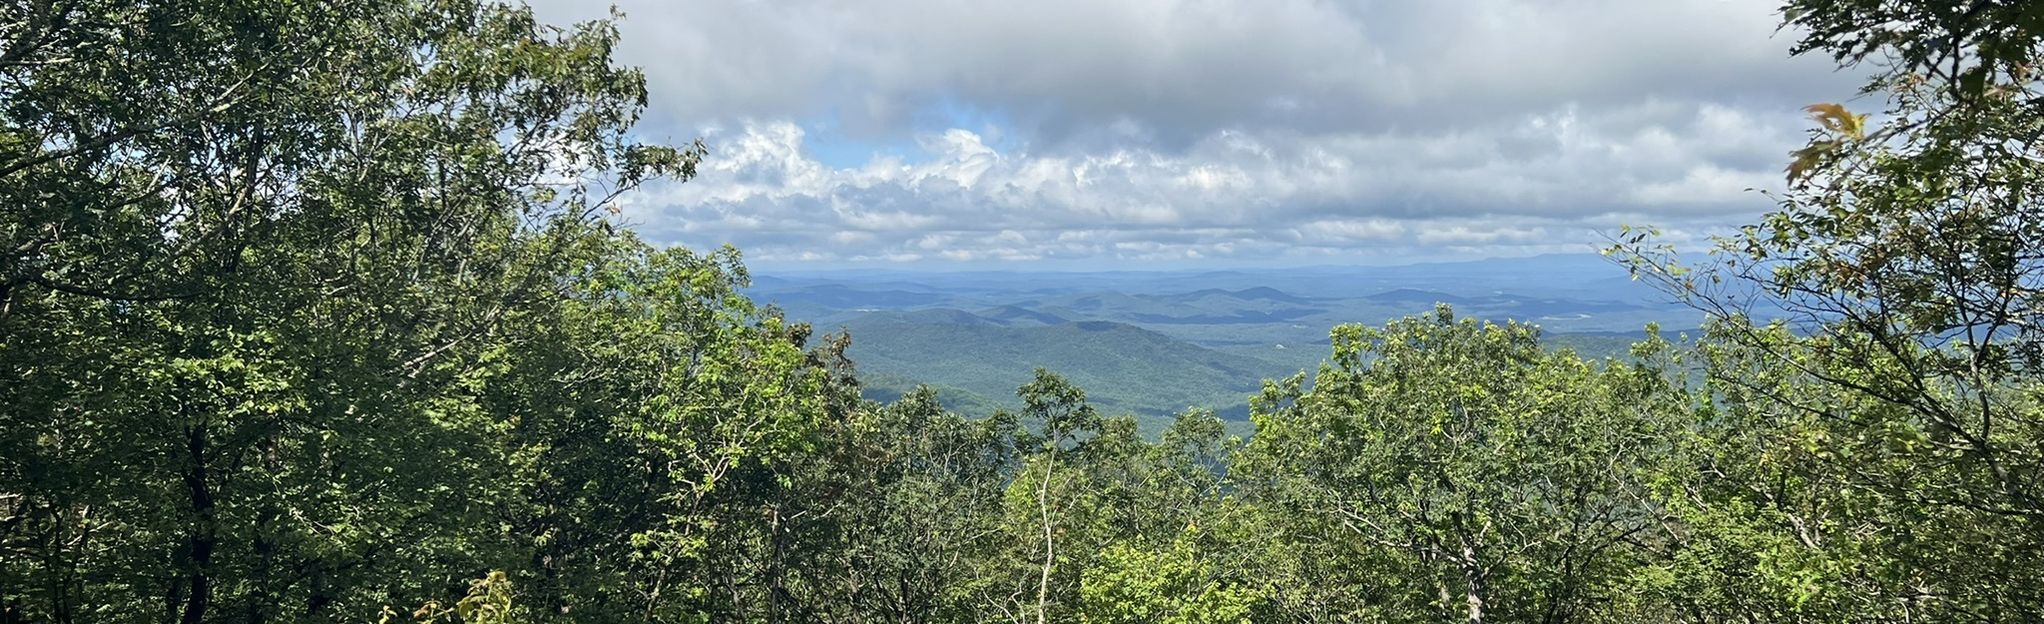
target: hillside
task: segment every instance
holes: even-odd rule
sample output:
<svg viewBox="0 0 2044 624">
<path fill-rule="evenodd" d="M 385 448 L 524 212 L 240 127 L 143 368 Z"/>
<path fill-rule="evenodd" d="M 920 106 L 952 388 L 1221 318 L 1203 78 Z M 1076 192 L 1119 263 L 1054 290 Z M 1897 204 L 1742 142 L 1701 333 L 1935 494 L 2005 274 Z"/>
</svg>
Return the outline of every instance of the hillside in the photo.
<svg viewBox="0 0 2044 624">
<path fill-rule="evenodd" d="M 1693 326 L 1693 311 L 1658 301 L 1636 283 L 1603 281 L 1617 271 L 1602 259 L 1559 257 L 1400 267 L 1324 267 L 1289 271 L 1040 273 L 1026 272 L 949 273 L 829 272 L 775 276 L 755 283 L 751 293 L 824 330 L 849 328 L 868 397 L 887 401 L 919 385 L 934 386 L 947 406 L 972 415 L 1015 406 L 1014 391 L 1039 366 L 1073 377 L 1108 411 L 1135 413 L 1151 425 L 1190 406 L 1210 407 L 1237 421 L 1246 418 L 1246 398 L 1265 380 L 1316 369 L 1327 355 L 1329 328 L 1346 323 L 1376 324 L 1450 303 L 1459 316 L 1538 323 L 1548 344 L 1574 349 L 1588 357 L 1623 356 L 1645 322 L 1658 321 L 1669 327 Z M 1508 290 L 1493 273 L 1509 274 L 1518 281 Z"/>
<path fill-rule="evenodd" d="M 1189 407 L 1209 407 L 1236 421 L 1246 416 L 1246 400 L 1263 379 L 1291 372 L 1266 360 L 1212 350 L 1132 325 L 1103 321 L 1070 322 L 1050 325 L 1012 324 L 955 310 L 921 310 L 907 313 L 879 313 L 858 317 L 842 326 L 852 334 L 851 354 L 868 383 L 868 394 L 877 398 L 895 396 L 919 383 L 936 386 L 947 405 L 962 409 L 990 402 L 1002 406 L 1015 407 L 1014 390 L 1029 380 L 1034 368 L 1045 368 L 1060 372 L 1088 391 L 1088 398 L 1108 413 L 1132 413 L 1154 424 Z"/>
</svg>

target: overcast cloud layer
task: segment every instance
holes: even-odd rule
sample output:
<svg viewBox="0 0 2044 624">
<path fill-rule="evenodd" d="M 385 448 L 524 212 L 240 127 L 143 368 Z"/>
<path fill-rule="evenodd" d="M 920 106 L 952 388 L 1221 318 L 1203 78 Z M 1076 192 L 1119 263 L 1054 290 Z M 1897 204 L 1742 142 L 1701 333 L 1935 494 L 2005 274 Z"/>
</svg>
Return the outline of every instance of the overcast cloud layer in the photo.
<svg viewBox="0 0 2044 624">
<path fill-rule="evenodd" d="M 1365 262 L 1586 250 L 1621 223 L 1660 225 L 1679 240 L 1748 220 L 1769 204 L 1749 189 L 1777 186 L 1786 152 L 1801 141 L 1801 105 L 1849 97 L 1857 83 L 1820 58 L 1790 59 L 1771 0 L 1520 0 L 1315 2 L 1306 0 L 886 0 L 625 0 L 621 61 L 645 68 L 654 94 L 646 133 L 661 139 L 707 138 L 713 151 L 700 179 L 633 196 L 626 213 L 653 240 L 697 246 L 737 243 L 756 264 L 781 265 L 857 261 L 928 266 L 1031 260 L 1041 266 Z M 538 0 L 542 17 L 559 22 L 601 16 L 579 0 Z"/>
</svg>

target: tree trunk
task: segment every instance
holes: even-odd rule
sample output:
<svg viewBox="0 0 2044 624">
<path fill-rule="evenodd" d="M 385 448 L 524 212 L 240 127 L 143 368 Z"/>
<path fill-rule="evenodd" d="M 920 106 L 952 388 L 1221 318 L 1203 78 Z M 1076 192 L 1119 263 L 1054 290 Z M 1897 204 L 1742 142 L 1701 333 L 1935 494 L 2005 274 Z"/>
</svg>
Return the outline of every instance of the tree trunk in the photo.
<svg viewBox="0 0 2044 624">
<path fill-rule="evenodd" d="M 1467 621 L 1471 624 L 1480 624 L 1483 620 L 1485 586 L 1482 573 L 1478 567 L 1474 549 L 1465 543 L 1462 550 L 1461 567 L 1465 582 L 1464 592 L 1467 609 Z"/>
<path fill-rule="evenodd" d="M 1037 624 L 1047 624 L 1048 589 L 1055 562 L 1054 529 L 1051 518 L 1049 502 L 1049 487 L 1055 456 L 1046 460 L 1044 474 L 1037 493 L 1045 547 L 1037 594 Z"/>
<path fill-rule="evenodd" d="M 211 592 L 210 567 L 217 540 L 214 500 L 210 485 L 206 452 L 207 429 L 202 425 L 195 425 L 186 429 L 186 449 L 189 462 L 183 475 L 196 522 L 187 539 L 185 557 L 187 580 L 187 593 L 185 607 L 180 620 L 182 624 L 201 624 L 210 605 Z"/>
<path fill-rule="evenodd" d="M 309 592 L 305 604 L 304 612 L 306 620 L 316 620 L 325 616 L 335 599 L 334 590 L 331 586 L 328 564 L 325 560 L 313 559 L 308 564 L 309 568 L 306 573 Z"/>
</svg>

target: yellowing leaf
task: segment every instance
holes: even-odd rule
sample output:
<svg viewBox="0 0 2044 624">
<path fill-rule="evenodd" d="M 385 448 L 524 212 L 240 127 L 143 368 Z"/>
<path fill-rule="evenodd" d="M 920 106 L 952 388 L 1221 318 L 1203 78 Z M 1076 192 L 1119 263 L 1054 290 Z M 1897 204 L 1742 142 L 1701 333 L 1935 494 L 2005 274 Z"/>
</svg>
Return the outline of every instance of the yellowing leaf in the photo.
<svg viewBox="0 0 2044 624">
<path fill-rule="evenodd" d="M 1864 138 L 1864 124 L 1867 116 L 1854 114 L 1838 103 L 1818 103 L 1804 107 L 1820 125 L 1827 130 L 1855 140 Z"/>
</svg>

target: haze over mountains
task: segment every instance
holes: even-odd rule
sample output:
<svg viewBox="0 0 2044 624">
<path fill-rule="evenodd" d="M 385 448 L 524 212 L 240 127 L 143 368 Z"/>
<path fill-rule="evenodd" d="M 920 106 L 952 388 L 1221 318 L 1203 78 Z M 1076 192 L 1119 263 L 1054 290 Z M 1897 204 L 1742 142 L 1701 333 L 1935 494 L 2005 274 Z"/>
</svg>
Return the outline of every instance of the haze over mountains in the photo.
<svg viewBox="0 0 2044 624">
<path fill-rule="evenodd" d="M 847 330 L 853 337 L 851 352 L 874 398 L 890 398 L 921 383 L 935 387 L 948 405 L 974 414 L 1015 403 L 1013 392 L 1038 366 L 1055 370 L 1079 383 L 1106 411 L 1134 413 L 1152 423 L 1191 406 L 1213 409 L 1232 420 L 1246 417 L 1246 399 L 1265 380 L 1315 368 L 1326 355 L 1328 330 L 1342 323 L 1375 324 L 1450 303 L 1459 315 L 1539 324 L 1553 342 L 1593 355 L 1617 353 L 1651 321 L 1671 330 L 1695 327 L 1701 316 L 1628 277 L 1625 270 L 1596 255 L 1582 254 L 1391 266 L 1334 266 L 1193 271 L 1111 271 L 1089 272 L 853 270 L 766 273 L 755 277 L 751 295 L 825 331 Z"/>
</svg>

